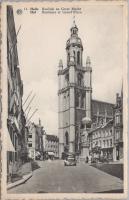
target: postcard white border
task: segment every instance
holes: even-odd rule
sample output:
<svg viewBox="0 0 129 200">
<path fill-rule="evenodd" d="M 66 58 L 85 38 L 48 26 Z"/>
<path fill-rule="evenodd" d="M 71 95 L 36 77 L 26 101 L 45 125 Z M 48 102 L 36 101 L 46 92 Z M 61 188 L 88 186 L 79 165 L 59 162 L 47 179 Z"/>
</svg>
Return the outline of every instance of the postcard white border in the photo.
<svg viewBox="0 0 129 200">
<path fill-rule="evenodd" d="M 128 167 L 128 159 L 127 155 L 128 149 L 128 136 L 127 138 L 128 132 L 128 81 L 127 77 L 128 73 L 128 67 L 127 50 L 128 33 L 127 30 L 127 2 L 125 1 L 121 1 L 115 0 L 117 1 L 72 1 L 74 2 L 66 1 L 61 1 L 55 2 L 57 1 L 47 2 L 46 1 L 40 2 L 23 2 L 16 2 L 10 1 L 2 2 L 1 19 L 2 40 L 2 44 L 1 48 L 2 52 L 1 54 L 2 64 L 2 86 L 1 84 L 2 90 L 2 135 L 2 178 L 1 183 L 2 183 L 1 187 L 2 191 L 2 200 L 9 199 L 26 199 L 36 200 L 41 199 L 66 199 L 64 200 L 71 199 L 123 199 L 127 198 L 128 188 L 128 171 L 127 173 Z M 11 5 L 18 4 L 19 6 L 23 4 L 27 6 L 27 5 L 31 6 L 32 5 L 39 5 L 41 4 L 54 6 L 58 4 L 58 6 L 61 5 L 69 6 L 71 4 L 75 6 L 76 5 L 85 6 L 85 4 L 88 5 L 118 5 L 123 6 L 123 43 L 124 47 L 123 56 L 123 72 L 124 76 L 123 81 L 123 85 L 124 91 L 123 89 L 124 97 L 123 101 L 124 107 L 124 128 L 123 132 L 124 138 L 124 193 L 113 193 L 115 194 L 108 193 L 103 194 L 87 193 L 88 194 L 82 193 L 58 193 L 36 194 L 8 194 L 7 192 L 6 185 L 6 178 L 7 170 L 6 163 L 7 157 L 6 153 L 7 145 L 6 133 L 7 129 L 6 125 L 7 113 L 7 83 L 6 79 L 7 75 L 7 71 L 6 50 L 6 15 L 6 5 L 9 5 L 7 4 Z"/>
</svg>

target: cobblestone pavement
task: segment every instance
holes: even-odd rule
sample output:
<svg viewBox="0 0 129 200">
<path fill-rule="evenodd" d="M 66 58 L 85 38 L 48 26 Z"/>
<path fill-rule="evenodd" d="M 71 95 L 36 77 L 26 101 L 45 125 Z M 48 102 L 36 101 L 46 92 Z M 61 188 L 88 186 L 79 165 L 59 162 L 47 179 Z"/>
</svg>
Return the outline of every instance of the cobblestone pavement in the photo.
<svg viewBox="0 0 129 200">
<path fill-rule="evenodd" d="M 58 160 L 56 161 L 38 161 L 40 168 L 39 168 L 34 171 L 33 172 L 33 176 L 25 183 L 14 188 L 9 190 L 8 193 L 60 193 L 90 193 L 110 191 L 121 191 L 123 188 L 123 182 L 119 178 L 112 176 L 93 167 L 87 164 L 83 163 L 78 163 L 77 166 L 64 166 L 63 161 Z"/>
</svg>

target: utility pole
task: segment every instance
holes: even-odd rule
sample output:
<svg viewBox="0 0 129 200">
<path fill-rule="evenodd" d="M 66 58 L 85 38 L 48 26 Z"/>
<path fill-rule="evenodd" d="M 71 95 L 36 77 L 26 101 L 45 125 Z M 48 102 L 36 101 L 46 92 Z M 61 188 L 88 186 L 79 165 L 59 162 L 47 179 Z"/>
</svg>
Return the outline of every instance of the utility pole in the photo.
<svg viewBox="0 0 129 200">
<path fill-rule="evenodd" d="M 31 107 L 29 107 L 28 113 L 26 115 L 26 120 L 28 117 L 29 113 L 31 109 Z"/>
<path fill-rule="evenodd" d="M 23 107 L 31 95 L 32 93 L 32 91 L 31 91 L 24 102 L 23 105 Z"/>
<path fill-rule="evenodd" d="M 25 109 L 24 113 L 25 111 L 26 113 L 26 111 L 32 102 L 36 95 L 34 94 L 30 101 Z"/>
<path fill-rule="evenodd" d="M 27 125 L 28 123 L 33 116 L 38 110 L 39 109 L 35 109 L 35 110 L 27 121 Z"/>
</svg>

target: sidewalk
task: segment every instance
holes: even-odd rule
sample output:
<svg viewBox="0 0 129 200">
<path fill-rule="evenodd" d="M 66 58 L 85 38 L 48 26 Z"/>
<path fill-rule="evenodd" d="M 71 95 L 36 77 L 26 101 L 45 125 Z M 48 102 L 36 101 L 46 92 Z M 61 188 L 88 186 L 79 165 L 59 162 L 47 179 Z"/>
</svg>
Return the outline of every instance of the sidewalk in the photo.
<svg viewBox="0 0 129 200">
<path fill-rule="evenodd" d="M 18 180 L 13 182 L 13 181 L 8 183 L 7 185 L 7 189 L 10 189 L 16 186 L 26 182 L 28 179 L 32 177 L 32 167 L 30 162 L 23 164 L 20 168 L 17 173 L 17 177 L 20 177 L 16 179 L 18 179 Z"/>
<path fill-rule="evenodd" d="M 121 178 L 119 179 L 123 180 L 123 172 L 124 174 L 123 169 L 123 164 L 119 162 L 116 162 L 112 163 L 92 163 L 91 166 L 96 168 L 104 172 L 116 177 Z"/>
</svg>

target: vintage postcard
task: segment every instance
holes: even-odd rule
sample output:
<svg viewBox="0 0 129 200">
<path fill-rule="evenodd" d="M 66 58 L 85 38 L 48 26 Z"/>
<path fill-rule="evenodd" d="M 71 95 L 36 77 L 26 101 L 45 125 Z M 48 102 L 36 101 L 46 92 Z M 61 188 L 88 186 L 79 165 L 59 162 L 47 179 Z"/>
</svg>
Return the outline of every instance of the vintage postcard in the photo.
<svg viewBox="0 0 129 200">
<path fill-rule="evenodd" d="M 1 118 L 2 171 L 1 182 L 1 200 L 12 199 L 33 200 L 44 199 L 127 199 L 128 189 L 127 156 L 128 132 L 128 106 L 127 101 L 128 97 L 127 62 L 127 1 L 80 1 L 24 2 L 6 1 L 1 3 L 1 31 L 2 35 L 1 54 L 1 102 L 0 106 Z"/>
</svg>

